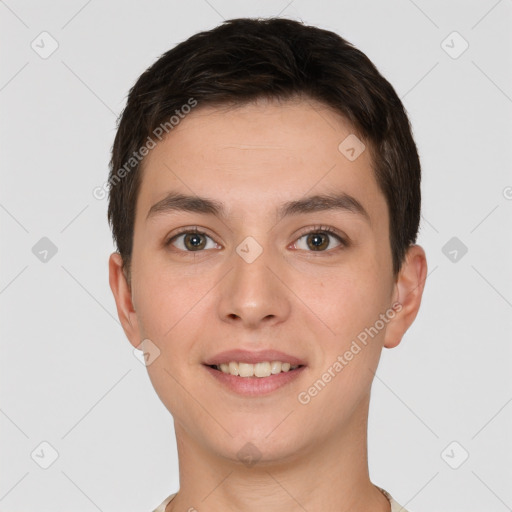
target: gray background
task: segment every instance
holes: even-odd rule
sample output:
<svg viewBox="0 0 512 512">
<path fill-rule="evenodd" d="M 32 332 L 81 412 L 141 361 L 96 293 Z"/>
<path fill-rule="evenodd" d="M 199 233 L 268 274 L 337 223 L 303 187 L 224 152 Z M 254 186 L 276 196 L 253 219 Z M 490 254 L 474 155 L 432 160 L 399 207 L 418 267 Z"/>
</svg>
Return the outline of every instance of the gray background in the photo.
<svg viewBox="0 0 512 512">
<path fill-rule="evenodd" d="M 0 414 L 1 450 L 0 511 L 149 511 L 179 486 L 172 418 L 154 392 L 143 364 L 137 359 L 120 326 L 108 282 L 107 258 L 114 249 L 106 217 L 107 201 L 94 199 L 91 191 L 105 182 L 116 118 L 134 81 L 160 54 L 197 31 L 217 26 L 223 18 L 279 15 L 335 31 L 363 50 L 398 92 L 410 116 L 423 167 L 423 213 L 419 241 L 428 254 L 429 273 L 420 314 L 397 348 L 384 351 L 374 384 L 369 427 L 370 477 L 411 511 L 512 511 L 512 382 L 511 376 L 512 288 L 512 185 L 511 162 L 512 120 L 512 1 L 471 1 L 253 1 L 213 0 L 132 2 L 83 0 L 45 2 L 8 0 L 0 2 L 1 76 L 1 164 L 0 215 L 2 238 L 0 258 L 1 402 Z M 55 52 L 46 56 L 55 40 L 59 44 Z M 58 250 L 51 253 L 46 236 Z"/>
</svg>

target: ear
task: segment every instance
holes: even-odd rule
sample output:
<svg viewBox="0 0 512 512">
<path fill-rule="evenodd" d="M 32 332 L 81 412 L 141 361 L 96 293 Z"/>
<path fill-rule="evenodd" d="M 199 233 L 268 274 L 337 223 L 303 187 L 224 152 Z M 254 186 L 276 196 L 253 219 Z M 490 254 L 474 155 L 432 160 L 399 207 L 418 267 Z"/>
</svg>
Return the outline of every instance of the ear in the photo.
<svg viewBox="0 0 512 512">
<path fill-rule="evenodd" d="M 131 295 L 131 288 L 127 281 L 123 268 L 123 261 L 121 255 L 117 252 L 110 254 L 109 263 L 109 284 L 115 299 L 118 316 L 124 331 L 131 344 L 137 348 L 140 344 L 142 340 L 140 333 L 138 322 Z"/>
<path fill-rule="evenodd" d="M 389 348 L 394 348 L 400 343 L 404 334 L 416 318 L 421 303 L 427 272 L 427 265 L 425 252 L 421 246 L 417 245 L 412 245 L 408 249 L 401 269 L 395 284 L 394 297 L 394 302 L 399 306 L 394 308 L 396 312 L 394 317 L 390 321 L 387 326 L 384 341 L 384 347 Z"/>
</svg>

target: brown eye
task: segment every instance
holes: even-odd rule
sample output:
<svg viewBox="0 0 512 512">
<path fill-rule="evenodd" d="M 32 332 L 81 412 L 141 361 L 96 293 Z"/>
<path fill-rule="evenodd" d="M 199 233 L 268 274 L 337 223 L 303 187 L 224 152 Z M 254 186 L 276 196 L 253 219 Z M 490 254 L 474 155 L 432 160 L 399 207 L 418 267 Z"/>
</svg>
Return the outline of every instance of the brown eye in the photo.
<svg viewBox="0 0 512 512">
<path fill-rule="evenodd" d="M 178 249 L 185 252 L 197 252 L 206 249 L 216 248 L 216 244 L 209 236 L 202 232 L 190 230 L 191 231 L 185 231 L 174 236 L 167 242 L 167 245 L 172 245 Z M 209 239 L 212 243 L 207 247 Z"/>
<path fill-rule="evenodd" d="M 319 250 L 326 249 L 329 245 L 329 236 L 324 233 L 315 233 L 307 235 L 307 246 L 313 250 Z"/>
<path fill-rule="evenodd" d="M 206 245 L 206 241 L 203 235 L 196 233 L 190 233 L 184 235 L 184 246 L 188 249 L 193 251 L 203 249 Z"/>
<path fill-rule="evenodd" d="M 328 252 L 327 249 L 333 249 L 340 246 L 346 246 L 347 244 L 342 237 L 329 228 L 319 228 L 317 227 L 303 234 L 295 244 L 296 248 L 312 252 Z M 337 245 L 332 246 L 331 239 L 337 240 Z M 301 243 L 301 239 L 305 239 L 305 244 Z"/>
</svg>

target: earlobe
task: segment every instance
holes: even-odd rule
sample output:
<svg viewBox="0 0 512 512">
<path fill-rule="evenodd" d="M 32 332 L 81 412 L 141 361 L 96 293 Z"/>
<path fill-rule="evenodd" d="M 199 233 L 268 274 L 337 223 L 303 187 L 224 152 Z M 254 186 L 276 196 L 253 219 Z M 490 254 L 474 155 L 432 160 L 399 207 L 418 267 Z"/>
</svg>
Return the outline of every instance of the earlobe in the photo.
<svg viewBox="0 0 512 512">
<path fill-rule="evenodd" d="M 141 341 L 137 319 L 131 296 L 131 290 L 123 270 L 123 261 L 121 255 L 117 252 L 110 254 L 109 263 L 109 284 L 115 299 L 118 316 L 124 331 L 131 344 L 135 347 L 138 347 Z"/>
<path fill-rule="evenodd" d="M 395 286 L 395 294 L 396 300 L 399 304 L 396 315 L 389 323 L 386 329 L 384 344 L 385 348 L 394 348 L 400 343 L 404 334 L 416 318 L 420 306 L 427 274 L 427 264 L 425 252 L 421 246 L 417 245 L 411 245 L 408 250 L 397 280 Z"/>
</svg>

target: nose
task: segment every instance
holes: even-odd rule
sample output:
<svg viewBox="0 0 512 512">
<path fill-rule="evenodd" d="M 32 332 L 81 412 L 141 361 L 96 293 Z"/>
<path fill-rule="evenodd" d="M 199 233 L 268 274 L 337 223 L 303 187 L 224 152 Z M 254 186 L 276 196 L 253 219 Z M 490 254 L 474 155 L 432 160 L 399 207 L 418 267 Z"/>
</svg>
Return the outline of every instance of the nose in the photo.
<svg viewBox="0 0 512 512">
<path fill-rule="evenodd" d="M 233 268 L 221 283 L 221 297 L 218 307 L 221 320 L 253 329 L 283 322 L 290 314 L 291 305 L 290 300 L 290 290 L 282 283 L 287 279 L 283 274 L 284 270 L 269 250 L 264 250 L 253 260 L 242 252 L 233 254 L 232 260 Z"/>
</svg>

